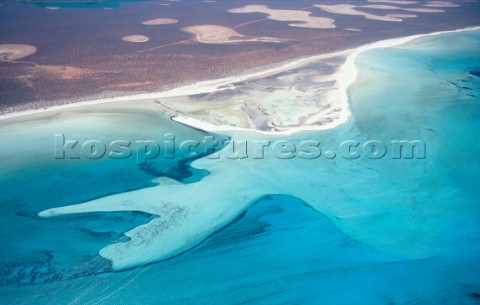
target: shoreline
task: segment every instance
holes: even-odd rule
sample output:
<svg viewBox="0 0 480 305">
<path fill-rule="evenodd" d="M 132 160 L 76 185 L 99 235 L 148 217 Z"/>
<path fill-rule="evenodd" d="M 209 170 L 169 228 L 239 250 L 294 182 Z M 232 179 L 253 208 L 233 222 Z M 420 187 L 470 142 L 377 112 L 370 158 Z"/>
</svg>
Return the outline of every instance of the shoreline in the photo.
<svg viewBox="0 0 480 305">
<path fill-rule="evenodd" d="M 433 36 L 450 33 L 479 30 L 480 26 L 461 29 L 428 33 L 384 40 L 379 41 L 356 48 L 297 59 L 286 63 L 277 67 L 258 72 L 236 76 L 197 82 L 192 84 L 158 92 L 138 94 L 117 97 L 98 99 L 48 107 L 40 109 L 36 109 L 0 114 L 0 121 L 15 118 L 73 108 L 103 104 L 149 100 L 161 98 L 183 96 L 216 92 L 228 89 L 231 84 L 265 77 L 302 66 L 314 61 L 342 56 L 347 56 L 345 61 L 334 75 L 337 82 L 338 87 L 335 91 L 335 97 L 338 101 L 338 107 L 342 108 L 340 118 L 331 123 L 318 126 L 299 126 L 276 131 L 264 131 L 255 129 L 234 127 L 226 125 L 216 125 L 184 115 L 171 116 L 172 120 L 190 127 L 204 130 L 208 132 L 227 132 L 231 131 L 254 132 L 266 135 L 289 135 L 304 131 L 326 130 L 335 128 L 347 122 L 351 114 L 349 107 L 348 87 L 354 83 L 358 75 L 358 71 L 355 62 L 358 55 L 370 49 L 395 47 L 422 37 Z"/>
</svg>

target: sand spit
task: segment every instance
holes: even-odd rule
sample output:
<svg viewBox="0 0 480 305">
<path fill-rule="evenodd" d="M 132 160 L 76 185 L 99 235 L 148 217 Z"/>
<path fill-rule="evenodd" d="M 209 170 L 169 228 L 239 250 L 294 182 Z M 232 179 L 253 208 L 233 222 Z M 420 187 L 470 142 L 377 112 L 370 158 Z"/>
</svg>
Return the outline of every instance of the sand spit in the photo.
<svg viewBox="0 0 480 305">
<path fill-rule="evenodd" d="M 178 20 L 169 18 L 158 18 L 160 19 L 155 19 L 143 22 L 142 24 L 145 25 L 162 25 L 173 24 L 178 23 Z"/>
<path fill-rule="evenodd" d="M 247 37 L 237 32 L 233 29 L 224 26 L 214 25 L 199 25 L 183 28 L 182 30 L 189 33 L 194 35 L 196 41 L 201 43 L 212 44 L 225 44 L 229 43 L 250 42 L 274 42 L 276 43 L 285 41 L 286 40 L 270 37 Z"/>
<path fill-rule="evenodd" d="M 126 36 L 121 39 L 128 42 L 131 42 L 138 43 L 145 42 L 149 41 L 149 38 L 143 35 L 129 35 L 131 36 Z"/>
<path fill-rule="evenodd" d="M 446 12 L 443 10 L 431 8 L 406 8 L 403 10 L 407 11 L 423 13 L 441 13 Z"/>
<path fill-rule="evenodd" d="M 33 46 L 29 45 L 17 44 L 0 44 L 0 61 L 14 61 L 31 55 L 35 53 L 37 49 Z"/>
<path fill-rule="evenodd" d="M 279 21 L 292 22 L 297 22 L 295 23 L 291 23 L 288 25 L 294 27 L 313 28 L 326 29 L 335 28 L 334 19 L 321 17 L 316 17 L 310 16 L 311 12 L 306 11 L 294 10 L 285 10 L 271 9 L 265 5 L 247 5 L 240 8 L 236 8 L 228 10 L 228 12 L 233 13 L 262 13 L 268 15 L 268 19 Z"/>
<path fill-rule="evenodd" d="M 364 16 L 366 19 L 383 21 L 390 22 L 399 22 L 404 21 L 389 14 L 383 16 L 365 12 L 358 10 L 361 6 L 352 5 L 348 4 L 339 4 L 337 5 L 313 5 L 316 7 L 326 12 L 334 14 L 348 15 L 357 16 Z M 379 9 L 392 9 L 392 7 L 386 8 L 386 6 L 376 6 L 371 8 L 376 8 L 383 7 Z"/>
</svg>

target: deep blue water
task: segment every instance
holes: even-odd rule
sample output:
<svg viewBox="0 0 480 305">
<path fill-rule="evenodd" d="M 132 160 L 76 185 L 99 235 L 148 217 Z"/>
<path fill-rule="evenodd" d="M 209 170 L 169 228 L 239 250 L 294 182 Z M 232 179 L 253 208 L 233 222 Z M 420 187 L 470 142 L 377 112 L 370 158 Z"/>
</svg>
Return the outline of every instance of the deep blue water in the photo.
<svg viewBox="0 0 480 305">
<path fill-rule="evenodd" d="M 426 37 L 395 48 L 369 50 L 358 57 L 359 78 L 349 91 L 352 116 L 350 122 L 334 130 L 296 135 L 291 138 L 316 136 L 330 143 L 340 139 L 370 140 L 417 139 L 426 142 L 427 158 L 419 160 L 341 160 L 310 163 L 312 171 L 330 171 L 336 176 L 304 174 L 302 184 L 306 193 L 310 184 L 319 190 L 330 181 L 339 181 L 333 198 L 347 198 L 357 205 L 350 216 L 359 218 L 357 226 L 341 226 L 343 221 L 292 196 L 267 194 L 251 205 L 233 221 L 214 233 L 194 248 L 170 259 L 120 271 L 112 271 L 109 261 L 96 254 L 108 244 L 124 240 L 123 233 L 156 217 L 145 213 L 100 213 L 42 219 L 36 213 L 49 208 L 82 202 L 130 190 L 155 186 L 151 179 L 167 175 L 182 183 L 202 182 L 202 178 L 217 173 L 193 168 L 180 159 L 156 161 L 140 168 L 131 161 L 106 160 L 84 162 L 52 160 L 52 133 L 67 129 L 70 137 L 96 136 L 117 137 L 119 126 L 125 136 L 136 134 L 153 137 L 172 131 L 181 139 L 201 138 L 206 134 L 157 117 L 148 117 L 141 113 L 113 116 L 100 112 L 92 116 L 73 116 L 81 122 L 92 119 L 80 132 L 70 120 L 51 120 L 44 122 L 46 130 L 38 130 L 36 123 L 2 124 L 0 139 L 14 145 L 2 147 L 2 159 L 0 183 L 2 257 L 0 263 L 0 303 L 11 304 L 210 304 L 478 304 L 480 297 L 480 212 L 479 206 L 480 130 L 480 30 Z M 299 168 L 265 160 L 264 173 L 272 166 L 285 167 L 287 175 Z M 419 239 L 404 241 L 403 224 L 409 225 L 404 230 L 418 234 Z M 409 212 L 397 215 L 396 203 Z M 387 236 L 392 242 L 391 250 L 383 239 Z M 219 184 L 217 192 L 230 191 Z M 298 180 L 301 174 L 289 178 Z"/>
</svg>

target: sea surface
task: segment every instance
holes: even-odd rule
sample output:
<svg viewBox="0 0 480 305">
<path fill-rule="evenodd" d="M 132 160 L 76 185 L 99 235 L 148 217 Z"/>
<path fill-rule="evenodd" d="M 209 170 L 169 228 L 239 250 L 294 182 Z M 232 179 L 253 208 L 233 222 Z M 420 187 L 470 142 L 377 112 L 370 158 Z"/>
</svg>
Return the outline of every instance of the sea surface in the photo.
<svg viewBox="0 0 480 305">
<path fill-rule="evenodd" d="M 290 136 L 275 137 L 243 132 L 226 135 L 211 134 L 176 123 L 140 103 L 137 107 L 104 105 L 76 108 L 0 121 L 0 250 L 0 304 L 478 304 L 480 300 L 480 131 L 480 30 L 422 37 L 397 47 L 368 50 L 357 57 L 358 79 L 349 89 L 352 116 L 348 122 L 333 130 L 298 133 Z M 174 134 L 176 147 L 184 140 L 201 140 L 211 136 L 220 141 L 287 141 L 293 143 L 316 140 L 323 152 L 316 158 L 280 158 L 267 149 L 263 158 L 234 158 L 231 143 L 212 149 L 206 146 L 203 154 L 189 157 L 181 153 L 166 158 L 164 150 L 158 158 L 139 165 L 138 156 L 125 159 L 85 158 L 87 151 L 77 159 L 55 157 L 58 134 L 82 143 L 92 139 L 107 143 L 116 140 L 154 140 L 164 144 Z M 143 202 L 157 202 L 179 208 L 171 213 L 182 216 L 158 226 L 164 216 L 153 213 Z M 410 157 L 406 147 L 399 158 L 391 141 L 414 140 L 418 144 Z M 63 216 L 41 217 L 39 212 L 65 206 Z M 178 228 L 173 237 L 183 242 L 162 239 L 162 232 Z M 162 251 L 167 247 L 178 247 L 179 251 Z M 344 142 L 359 144 L 345 149 Z"/>
</svg>

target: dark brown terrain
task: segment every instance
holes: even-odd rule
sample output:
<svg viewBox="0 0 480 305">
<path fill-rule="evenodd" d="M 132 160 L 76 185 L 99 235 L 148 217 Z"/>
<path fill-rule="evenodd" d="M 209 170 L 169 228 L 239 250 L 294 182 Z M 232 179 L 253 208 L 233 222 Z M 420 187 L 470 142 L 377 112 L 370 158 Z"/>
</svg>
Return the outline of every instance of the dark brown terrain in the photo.
<svg viewBox="0 0 480 305">
<path fill-rule="evenodd" d="M 48 9 L 43 7 L 0 0 L 0 44 L 21 44 L 34 46 L 38 49 L 34 54 L 18 60 L 0 60 L 0 113 L 42 107 L 97 96 L 112 96 L 134 91 L 139 92 L 159 90 L 197 81 L 231 75 L 254 69 L 262 69 L 290 59 L 356 47 L 373 41 L 422 33 L 463 28 L 480 24 L 480 3 L 472 1 L 451 1 L 460 7 L 437 7 L 445 12 L 437 13 L 414 13 L 401 10 L 362 8 L 362 11 L 379 15 L 394 14 L 416 14 L 417 18 L 405 18 L 403 22 L 389 22 L 366 19 L 362 16 L 343 15 L 328 13 L 312 6 L 316 4 L 327 4 L 349 3 L 357 5 L 391 5 L 405 7 L 423 7 L 427 1 L 406 5 L 360 1 L 237 1 L 223 0 L 212 3 L 189 0 L 177 2 L 160 1 L 142 2 L 124 2 L 117 8 L 72 8 Z M 287 22 L 266 19 L 267 15 L 259 13 L 237 14 L 227 12 L 227 10 L 244 6 L 250 4 L 263 4 L 275 9 L 308 10 L 315 16 L 335 19 L 336 28 L 328 29 L 293 27 Z M 196 41 L 192 35 L 181 30 L 186 27 L 196 25 L 219 25 L 231 28 L 245 37 L 270 37 L 286 40 L 282 42 L 244 42 L 225 44 L 209 44 Z M 175 18 L 179 23 L 148 26 L 141 22 L 159 18 Z M 134 43 L 121 40 L 127 35 L 143 35 L 149 38 L 148 42 Z"/>
</svg>

